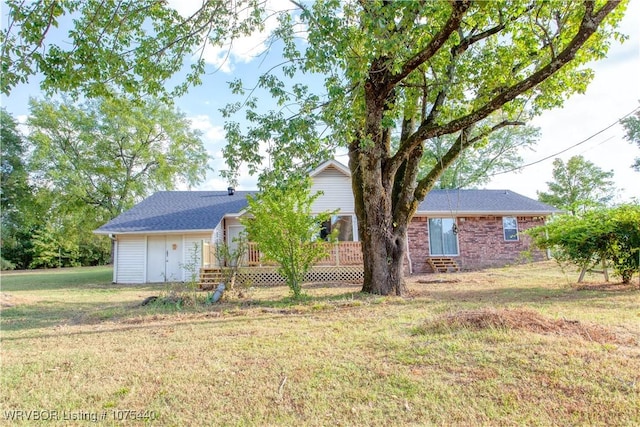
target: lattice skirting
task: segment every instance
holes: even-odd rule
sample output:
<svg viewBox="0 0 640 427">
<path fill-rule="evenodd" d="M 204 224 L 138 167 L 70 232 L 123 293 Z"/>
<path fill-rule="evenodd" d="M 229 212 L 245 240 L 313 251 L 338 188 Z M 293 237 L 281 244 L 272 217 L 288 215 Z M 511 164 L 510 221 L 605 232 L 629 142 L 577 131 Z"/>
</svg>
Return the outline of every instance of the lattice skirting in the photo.
<svg viewBox="0 0 640 427">
<path fill-rule="evenodd" d="M 361 266 L 326 267 L 318 266 L 309 271 L 305 277 L 305 282 L 329 282 L 363 283 L 364 278 L 363 267 Z M 281 285 L 287 284 L 285 279 L 277 273 L 273 267 L 253 267 L 251 268 L 241 268 L 236 279 L 236 284 L 251 286 L 258 286 Z"/>
</svg>

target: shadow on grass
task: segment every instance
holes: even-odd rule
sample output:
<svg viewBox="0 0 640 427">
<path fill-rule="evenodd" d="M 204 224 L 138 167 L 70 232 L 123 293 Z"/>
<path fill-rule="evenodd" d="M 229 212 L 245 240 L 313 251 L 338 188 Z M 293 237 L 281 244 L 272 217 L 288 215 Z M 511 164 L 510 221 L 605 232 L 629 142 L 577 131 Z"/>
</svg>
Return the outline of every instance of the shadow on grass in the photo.
<svg viewBox="0 0 640 427">
<path fill-rule="evenodd" d="M 8 308 L 3 308 L 0 323 L 1 329 L 5 332 L 44 328 L 64 325 L 89 324 L 111 319 L 126 312 L 127 308 L 125 304 L 111 304 L 103 302 L 88 303 L 39 302 L 34 304 L 23 304 Z"/>
<path fill-rule="evenodd" d="M 586 290 L 569 287 L 563 288 L 531 287 L 520 286 L 515 287 L 503 287 L 495 289 L 481 289 L 477 290 L 461 289 L 454 287 L 445 289 L 417 291 L 418 294 L 433 298 L 439 301 L 454 302 L 489 302 L 493 304 L 530 303 L 543 304 L 561 301 L 587 301 L 621 295 L 638 291 L 631 289 L 622 289 L 618 292 L 597 289 L 593 290 Z"/>
<path fill-rule="evenodd" d="M 164 315 L 177 314 L 193 315 L 185 318 L 175 318 L 174 321 L 178 322 L 182 325 L 189 325 L 204 324 L 212 322 L 216 322 L 216 324 L 231 323 L 238 323 L 249 322 L 257 318 L 236 316 L 228 317 L 223 317 L 219 311 L 198 312 L 188 312 L 158 313 L 158 318 L 151 316 L 147 319 L 134 318 L 121 320 L 121 322 L 108 324 L 108 327 L 101 327 L 98 329 L 86 329 L 67 331 L 61 332 L 66 336 L 81 336 L 111 333 L 119 333 L 124 331 L 145 330 L 153 330 L 162 329 L 167 327 L 167 323 L 156 323 L 170 319 Z M 37 339 L 57 337 L 62 333 L 52 332 L 43 332 L 45 333 L 25 336 L 4 337 L 2 341 L 19 341 L 25 339 Z M 275 319 L 281 316 L 273 315 L 264 316 L 259 319 Z M 97 324 L 99 323 L 93 322 L 89 324 Z"/>
<path fill-rule="evenodd" d="M 202 305 L 178 307 L 170 304 L 150 304 L 142 307 L 143 296 L 137 301 L 103 301 L 87 302 L 42 301 L 31 304 L 21 304 L 8 308 L 3 308 L 0 323 L 1 330 L 8 332 L 68 325 L 89 325 L 112 321 L 126 323 L 137 318 L 151 318 L 155 315 L 173 315 L 223 317 L 236 318 L 254 313 L 261 316 L 270 314 L 289 315 L 301 315 L 326 311 L 364 307 L 382 304 L 389 305 L 422 305 L 432 302 L 491 304 L 493 306 L 505 304 L 552 304 L 559 301 L 574 302 L 611 298 L 612 292 L 600 290 L 578 290 L 569 287 L 563 288 L 531 287 L 520 286 L 489 289 L 462 289 L 454 285 L 438 288 L 413 285 L 407 298 L 373 295 L 360 292 L 358 286 L 344 286 L 330 285 L 326 287 L 316 284 L 305 288 L 306 290 L 326 288 L 336 291 L 326 295 L 304 295 L 297 299 L 287 296 L 269 299 L 249 298 L 223 301 L 212 305 Z M 162 288 L 158 286 L 140 285 L 132 286 L 112 285 L 103 291 L 123 292 L 132 288 L 148 293 L 161 294 Z M 87 292 L 103 293 L 102 287 L 97 286 Z M 638 292 L 631 290 L 622 293 Z"/>
<path fill-rule="evenodd" d="M 156 315 L 173 315 L 223 317 L 236 318 L 247 315 L 252 311 L 261 315 L 268 314 L 302 314 L 336 308 L 356 307 L 382 303 L 389 304 L 405 302 L 400 298 L 388 298 L 355 292 L 346 292 L 337 294 L 317 296 L 303 295 L 299 300 L 288 296 L 277 299 L 240 299 L 205 305 L 201 303 L 197 305 L 178 306 L 174 304 L 155 304 L 141 305 L 145 298 L 141 297 L 139 301 L 114 302 L 110 301 L 83 302 L 41 301 L 33 303 L 19 304 L 13 307 L 3 308 L 0 320 L 0 329 L 5 332 L 11 332 L 68 325 L 89 325 L 112 321 L 125 323 L 147 317 L 152 319 Z M 158 294 L 163 293 L 159 287 L 138 288 Z"/>
</svg>

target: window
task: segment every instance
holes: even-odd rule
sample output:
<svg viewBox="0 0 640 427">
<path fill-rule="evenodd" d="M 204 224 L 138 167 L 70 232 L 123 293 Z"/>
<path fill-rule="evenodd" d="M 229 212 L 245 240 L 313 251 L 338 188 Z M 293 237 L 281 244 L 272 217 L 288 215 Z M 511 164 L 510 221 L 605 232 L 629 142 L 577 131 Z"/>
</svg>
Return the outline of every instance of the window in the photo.
<svg viewBox="0 0 640 427">
<path fill-rule="evenodd" d="M 323 240 L 327 240 L 329 235 L 336 229 L 336 237 L 338 241 L 354 241 L 354 223 L 352 215 L 333 215 L 330 220 L 323 222 L 320 233 L 320 238 Z"/>
<path fill-rule="evenodd" d="M 518 232 L 517 217 L 503 217 L 503 225 L 504 241 L 517 241 L 519 240 L 518 236 Z"/>
<path fill-rule="evenodd" d="M 429 235 L 430 255 L 452 255 L 457 256 L 458 254 L 457 227 L 456 227 L 454 218 L 430 218 L 428 223 L 429 229 Z"/>
</svg>

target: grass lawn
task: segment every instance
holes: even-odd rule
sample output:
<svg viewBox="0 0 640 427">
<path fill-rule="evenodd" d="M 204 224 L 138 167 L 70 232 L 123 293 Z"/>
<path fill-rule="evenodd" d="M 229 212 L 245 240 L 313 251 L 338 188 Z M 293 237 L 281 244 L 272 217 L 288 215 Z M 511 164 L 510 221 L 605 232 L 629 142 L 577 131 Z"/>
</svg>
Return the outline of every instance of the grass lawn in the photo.
<svg viewBox="0 0 640 427">
<path fill-rule="evenodd" d="M 229 298 L 215 305 L 177 309 L 173 306 L 139 305 L 146 297 L 167 291 L 164 285 L 121 286 L 111 284 L 111 271 L 106 268 L 64 270 L 59 272 L 2 274 L 0 424 L 28 423 L 27 417 L 51 418 L 51 425 L 77 425 L 96 419 L 100 424 L 217 425 L 640 425 L 640 289 L 602 282 L 602 276 L 588 276 L 586 286 L 576 287 L 577 272 L 564 273 L 551 262 L 477 272 L 409 277 L 409 296 L 405 298 L 362 295 L 357 285 L 305 285 L 308 298 L 292 303 L 287 287 L 251 289 L 245 299 Z"/>
</svg>

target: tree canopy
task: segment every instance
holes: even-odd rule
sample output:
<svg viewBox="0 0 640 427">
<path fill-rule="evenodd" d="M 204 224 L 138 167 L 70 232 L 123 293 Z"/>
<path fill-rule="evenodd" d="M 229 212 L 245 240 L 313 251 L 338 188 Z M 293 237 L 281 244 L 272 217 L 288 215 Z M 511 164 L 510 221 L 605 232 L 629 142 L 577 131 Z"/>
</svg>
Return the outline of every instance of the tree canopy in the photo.
<svg viewBox="0 0 640 427">
<path fill-rule="evenodd" d="M 182 16 L 166 2 L 154 0 L 126 0 L 120 1 L 74 0 L 26 2 L 19 0 L 6 0 L 7 24 L 0 33 L 2 77 L 1 92 L 8 95 L 17 84 L 25 82 L 38 71 L 43 76 L 41 88 L 49 92 L 61 91 L 92 97 L 99 97 L 115 93 L 158 96 L 169 100 L 169 93 L 182 94 L 191 85 L 198 84 L 205 67 L 203 56 L 208 43 L 220 45 L 262 26 L 261 13 L 263 9 L 260 0 L 206 1 L 190 16 Z M 176 73 L 183 72 L 185 67 L 184 80 L 171 89 L 170 80 Z"/>
<path fill-rule="evenodd" d="M 0 204 L 2 260 L 2 269 L 17 267 L 24 268 L 30 261 L 31 244 L 28 240 L 37 222 L 39 211 L 36 207 L 37 202 L 34 196 L 32 187 L 29 185 L 27 168 L 25 161 L 28 148 L 14 118 L 3 108 L 0 112 L 0 142 L 1 158 L 0 169 L 1 173 L 0 190 Z"/>
<path fill-rule="evenodd" d="M 514 126 L 502 128 L 491 133 L 474 145 L 473 149 L 464 151 L 440 176 L 434 187 L 442 189 L 477 188 L 488 183 L 493 175 L 510 171 L 516 170 L 524 163 L 521 154 L 523 149 L 531 148 L 536 144 L 539 137 L 539 129 L 529 126 Z M 446 135 L 425 141 L 425 150 L 420 167 L 419 179 L 424 177 L 443 157 L 454 142 L 455 135 Z"/>
<path fill-rule="evenodd" d="M 586 160 L 581 156 L 573 156 L 565 164 L 560 158 L 556 158 L 553 163 L 553 181 L 547 181 L 549 192 L 538 192 L 538 199 L 542 202 L 549 204 L 558 208 L 575 214 L 579 211 L 584 211 L 589 208 L 604 206 L 614 198 L 615 187 L 611 179 L 614 175 L 613 171 L 604 171 L 593 163 Z"/>
<path fill-rule="evenodd" d="M 192 186 L 203 181 L 207 168 L 208 156 L 198 133 L 190 129 L 190 123 L 182 113 L 159 102 L 129 101 L 123 98 L 95 98 L 80 104 L 70 101 L 30 100 L 29 134 L 25 139 L 17 132 L 15 121 L 2 110 L 2 138 L 3 160 L 2 173 L 2 228 L 3 256 L 19 268 L 51 267 L 100 264 L 109 261 L 109 240 L 93 235 L 92 231 L 156 190 L 174 189 L 177 184 Z"/>
<path fill-rule="evenodd" d="M 0 111 L 0 138 L 1 144 L 0 148 L 1 152 L 0 169 L 1 173 L 0 190 L 0 210 L 2 217 L 2 228 L 9 227 L 18 219 L 15 217 L 24 200 L 30 193 L 27 170 L 24 164 L 24 160 L 26 153 L 26 147 L 16 121 L 3 107 Z"/>
<path fill-rule="evenodd" d="M 403 269 L 408 225 L 420 202 L 464 151 L 472 152 L 492 133 L 510 126 L 519 126 L 542 111 L 560 106 L 570 94 L 583 92 L 594 73 L 584 66 L 590 61 L 603 58 L 612 39 L 621 37 L 614 29 L 624 10 L 624 1 L 595 1 L 514 3 L 500 2 L 354 2 L 317 1 L 310 5 L 300 4 L 300 19 L 306 26 L 305 43 L 297 43 L 295 22 L 288 14 L 282 17 L 278 35 L 282 40 L 287 61 L 280 70 L 261 76 L 252 92 L 245 92 L 243 82 L 236 81 L 231 87 L 247 96 L 244 102 L 229 106 L 225 111 L 229 118 L 243 109 L 252 126 L 244 130 L 235 122 L 226 123 L 228 142 L 225 153 L 232 174 L 242 162 L 256 169 L 265 156 L 260 147 L 269 146 L 268 156 L 273 168 L 266 174 L 275 173 L 278 180 L 301 165 L 303 171 L 339 146 L 348 149 L 358 227 L 364 255 L 365 282 L 362 291 L 384 294 L 403 292 Z M 429 141 L 449 135 L 446 146 L 426 174 L 420 173 Z M 255 92 L 263 89 L 275 99 L 280 109 L 263 112 Z M 323 75 L 324 93 L 315 92 L 306 82 L 295 77 Z"/>
<path fill-rule="evenodd" d="M 61 203 L 72 209 L 85 205 L 102 213 L 102 221 L 112 219 L 154 191 L 174 189 L 177 183 L 192 186 L 203 181 L 208 167 L 208 157 L 198 132 L 190 129 L 190 123 L 182 113 L 158 102 L 130 102 L 123 98 L 99 98 L 79 104 L 69 101 L 31 100 L 28 124 L 30 131 L 29 140 L 33 148 L 30 164 L 37 181 L 42 185 L 55 190 Z"/>
</svg>

